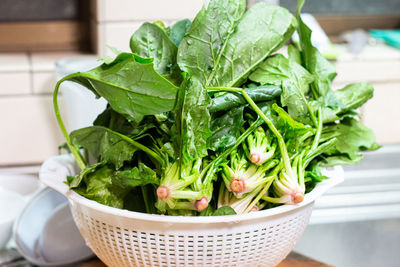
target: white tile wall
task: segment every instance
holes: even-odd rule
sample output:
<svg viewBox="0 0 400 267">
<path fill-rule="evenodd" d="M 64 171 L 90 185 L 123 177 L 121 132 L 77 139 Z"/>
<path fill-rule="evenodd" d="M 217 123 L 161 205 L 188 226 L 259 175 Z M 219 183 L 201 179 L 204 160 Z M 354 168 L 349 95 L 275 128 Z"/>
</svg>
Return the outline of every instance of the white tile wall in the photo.
<svg viewBox="0 0 400 267">
<path fill-rule="evenodd" d="M 400 104 L 399 106 L 400 98 L 400 81 L 393 83 L 380 83 L 374 84 L 375 91 L 374 92 L 374 97 L 367 103 L 363 109 L 363 117 L 362 119 L 365 125 L 373 129 L 377 137 L 378 142 L 382 144 L 400 143 Z"/>
<path fill-rule="evenodd" d="M 31 91 L 31 77 L 29 71 L 24 71 L 26 72 L 0 72 L 0 96 L 3 95 L 14 95 L 29 94 Z"/>
<path fill-rule="evenodd" d="M 98 21 L 102 22 L 121 21 L 141 21 L 146 20 L 150 21 L 161 20 L 177 20 L 185 18 L 193 18 L 201 8 L 206 1 L 202 0 L 128 0 L 98 0 L 97 7 L 98 17 Z"/>
<path fill-rule="evenodd" d="M 31 91 L 31 78 L 29 73 L 30 67 L 30 63 L 28 55 L 25 53 L 14 53 L 4 54 L 3 52 L 0 56 L 0 95 L 14 95 L 29 94 Z"/>
<path fill-rule="evenodd" d="M 67 57 L 77 55 L 77 53 L 36 53 L 30 54 L 26 53 L 24 54 L 0 54 L 0 115 L 0 123 L 1 127 L 0 136 L 0 166 L 10 165 L 33 164 L 39 164 L 44 160 L 52 155 L 56 155 L 58 145 L 64 142 L 54 116 L 51 93 L 52 93 L 56 81 L 54 67 L 57 60 L 63 57 Z"/>
<path fill-rule="evenodd" d="M 56 75 L 54 71 L 55 70 L 51 71 L 35 72 L 32 75 L 32 89 L 34 94 L 50 94 L 53 92 L 56 82 Z"/>
<path fill-rule="evenodd" d="M 0 118 L 1 131 L 0 132 L 0 165 L 30 164 L 41 162 L 50 156 L 57 154 L 57 147 L 64 141 L 57 126 L 56 121 L 52 106 L 52 100 L 51 96 L 20 96 L 18 97 L 8 97 L 0 98 L 0 114 L 4 114 Z"/>
<path fill-rule="evenodd" d="M 110 56 L 115 55 L 107 47 L 107 45 L 117 48 L 122 51 L 130 51 L 129 44 L 130 38 L 133 33 L 141 26 L 142 22 L 119 22 L 117 23 L 104 23 L 98 24 L 98 35 L 99 37 L 97 45 L 98 54 L 103 55 L 108 55 Z"/>
<path fill-rule="evenodd" d="M 29 58 L 27 53 L 0 53 L 0 72 L 14 72 L 27 71 L 30 69 L 30 65 Z"/>
</svg>

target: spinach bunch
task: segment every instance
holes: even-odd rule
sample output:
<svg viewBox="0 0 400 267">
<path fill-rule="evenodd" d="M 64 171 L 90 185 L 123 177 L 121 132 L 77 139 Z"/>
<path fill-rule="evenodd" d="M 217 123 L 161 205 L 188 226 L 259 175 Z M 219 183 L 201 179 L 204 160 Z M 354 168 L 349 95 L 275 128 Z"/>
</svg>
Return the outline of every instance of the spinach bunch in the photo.
<svg viewBox="0 0 400 267">
<path fill-rule="evenodd" d="M 357 163 L 363 158 L 359 151 L 378 149 L 374 134 L 357 120 L 357 109 L 373 96 L 373 87 L 368 83 L 351 84 L 340 90 L 332 91 L 331 84 L 336 75 L 334 66 L 321 55 L 311 43 L 311 31 L 302 21 L 300 13 L 304 0 L 299 0 L 296 18 L 282 7 L 259 3 L 246 11 L 246 0 L 211 0 L 207 8 L 203 7 L 192 22 L 185 19 L 168 28 L 161 22 L 143 24 L 130 38 L 131 52 L 119 52 L 115 59 L 106 59 L 104 64 L 87 72 L 68 75 L 57 83 L 54 93 L 54 108 L 67 144 L 81 169 L 81 173 L 68 179 L 69 188 L 88 198 L 109 206 L 144 212 L 174 215 L 224 215 L 249 212 L 284 204 L 294 204 L 302 201 L 306 193 L 322 180 L 321 167 Z M 77 82 L 108 101 L 108 105 L 91 126 L 68 133 L 60 116 L 57 97 L 60 84 L 65 81 Z M 274 53 L 287 43 L 296 29 L 301 39 L 298 46 L 288 46 L 288 57 Z"/>
</svg>

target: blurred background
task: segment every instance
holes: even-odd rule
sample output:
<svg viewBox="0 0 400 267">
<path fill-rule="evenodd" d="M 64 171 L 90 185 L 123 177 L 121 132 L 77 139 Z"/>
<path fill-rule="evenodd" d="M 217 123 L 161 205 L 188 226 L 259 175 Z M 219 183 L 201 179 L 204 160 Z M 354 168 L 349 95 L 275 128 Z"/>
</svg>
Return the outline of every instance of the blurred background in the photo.
<svg viewBox="0 0 400 267">
<path fill-rule="evenodd" d="M 296 250 L 302 253 L 335 266 L 399 266 L 400 258 L 400 174 L 400 0 L 307 0 L 303 9 L 305 21 L 313 30 L 313 42 L 336 66 L 338 75 L 333 84 L 334 88 L 341 88 L 350 82 L 369 81 L 375 86 L 375 96 L 360 110 L 361 120 L 376 133 L 378 142 L 384 146 L 381 150 L 368 154 L 361 165 L 346 167 L 346 181 L 317 202 L 311 221 Z M 23 188 L 27 178 L 36 179 L 40 164 L 46 159 L 58 153 L 58 146 L 64 142 L 54 116 L 51 95 L 57 79 L 71 72 L 86 70 L 99 64 L 98 57 L 114 54 L 106 47 L 111 46 L 123 51 L 129 51 L 129 37 L 145 21 L 153 22 L 159 20 L 169 25 L 183 18 L 192 18 L 207 0 L 95 0 L 89 1 L 67 0 L 0 0 L 0 188 Z M 80 92 L 78 87 L 65 82 L 62 107 L 69 131 L 85 126 L 104 108 L 104 102 L 94 100 L 90 93 Z M 273 0 L 268 2 L 283 6 L 294 12 L 297 0 Z M 38 189 L 39 185 L 29 190 L 20 194 L 30 195 Z M 259 1 L 248 0 L 248 7 Z M 13 185 L 5 181 L 13 176 Z"/>
</svg>

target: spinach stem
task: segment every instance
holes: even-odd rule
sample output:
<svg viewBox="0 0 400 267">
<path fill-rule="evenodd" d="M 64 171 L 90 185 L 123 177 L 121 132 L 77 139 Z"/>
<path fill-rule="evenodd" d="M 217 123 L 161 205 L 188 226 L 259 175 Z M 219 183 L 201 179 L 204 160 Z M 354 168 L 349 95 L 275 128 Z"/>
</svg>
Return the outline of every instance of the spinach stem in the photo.
<svg viewBox="0 0 400 267">
<path fill-rule="evenodd" d="M 323 125 L 322 124 L 323 119 L 322 116 L 322 109 L 323 108 L 319 107 L 317 117 L 318 115 L 318 118 L 317 131 L 314 139 L 313 142 L 311 149 L 308 154 L 309 155 L 313 153 L 317 147 L 318 146 L 321 134 Z"/>
<path fill-rule="evenodd" d="M 152 150 L 145 146 L 139 143 L 124 135 L 114 131 L 107 129 L 110 132 L 118 136 L 129 143 L 141 150 L 156 160 L 161 164 L 163 165 L 164 161 L 159 155 Z M 100 127 L 102 126 L 97 126 Z"/>
<path fill-rule="evenodd" d="M 285 166 L 286 171 L 291 173 L 292 171 L 290 161 L 285 143 L 283 138 L 270 119 L 267 118 L 267 117 L 249 96 L 245 90 L 241 88 L 229 87 L 206 87 L 207 90 L 212 91 L 218 91 L 237 92 L 241 93 L 246 100 L 253 109 L 265 122 L 269 128 L 274 134 L 277 138 L 283 160 L 283 162 Z"/>
<path fill-rule="evenodd" d="M 71 143 L 70 137 L 66 129 L 61 117 L 59 108 L 58 103 L 58 98 L 59 88 L 62 82 L 79 75 L 79 74 L 75 73 L 65 76 L 65 77 L 58 81 L 55 87 L 55 89 L 53 93 L 53 104 L 57 120 L 63 135 L 70 150 L 78 164 L 81 169 L 82 170 L 86 168 L 86 165 L 80 153 L 78 148 Z"/>
<path fill-rule="evenodd" d="M 226 150 L 220 155 L 206 166 L 202 171 L 200 175 L 200 177 L 202 177 L 207 173 L 207 175 L 203 183 L 206 184 L 209 182 L 212 177 L 213 172 L 206 173 L 210 168 L 214 168 L 217 165 L 224 159 L 234 150 L 246 139 L 248 135 L 254 131 L 261 123 L 261 122 L 260 118 L 250 125 L 250 127 L 240 136 L 239 137 L 234 145 L 230 148 Z"/>
<path fill-rule="evenodd" d="M 269 179 L 257 196 L 250 204 L 246 209 L 244 212 L 245 213 L 249 213 L 250 211 L 257 203 L 265 194 L 267 192 L 271 185 L 274 179 L 270 180 Z"/>
</svg>

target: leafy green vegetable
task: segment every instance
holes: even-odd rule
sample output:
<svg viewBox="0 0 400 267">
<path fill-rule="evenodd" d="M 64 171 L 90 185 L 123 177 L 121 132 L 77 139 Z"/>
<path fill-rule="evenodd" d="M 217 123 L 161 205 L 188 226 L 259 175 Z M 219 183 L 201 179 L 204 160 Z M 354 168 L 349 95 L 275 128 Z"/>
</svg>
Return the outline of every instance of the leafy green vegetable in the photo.
<svg viewBox="0 0 400 267">
<path fill-rule="evenodd" d="M 207 9 L 202 9 L 196 17 L 188 33 L 181 43 L 178 52 L 178 63 L 181 69 L 197 77 L 201 77 L 207 86 L 235 86 L 244 81 L 250 73 L 261 61 L 288 41 L 296 26 L 296 21 L 288 11 L 280 7 L 270 6 L 264 3 L 259 3 L 243 14 L 246 1 L 211 1 Z M 190 51 L 197 51 L 191 54 Z"/>
<path fill-rule="evenodd" d="M 103 65 L 84 73 L 78 73 L 67 76 L 59 82 L 67 80 L 79 83 L 94 92 L 96 95 L 104 97 L 115 111 L 124 115 L 130 120 L 138 121 L 142 120 L 144 115 L 153 115 L 172 110 L 174 106 L 177 91 L 177 87 L 155 72 L 151 59 L 145 59 L 129 53 L 120 53 L 112 63 Z"/>
<path fill-rule="evenodd" d="M 247 101 L 239 94 L 225 93 L 212 98 L 210 108 L 209 106 L 210 113 L 214 113 L 218 112 L 225 111 L 247 104 Z M 254 102 L 259 102 L 271 100 L 277 98 L 281 94 L 282 90 L 280 86 L 268 85 L 261 86 L 253 86 L 244 89 L 250 97 Z"/>
<path fill-rule="evenodd" d="M 207 9 L 202 8 L 193 21 L 189 30 L 183 39 L 178 49 L 178 64 L 182 71 L 186 72 L 197 78 L 202 82 L 207 81 L 206 86 L 209 82 L 210 77 L 221 59 L 223 53 L 229 38 L 234 31 L 235 27 L 245 11 L 246 5 L 246 0 L 219 0 L 221 1 L 211 0 Z"/>
<path fill-rule="evenodd" d="M 86 197 L 106 205 L 118 208 L 123 208 L 124 205 L 123 200 L 127 195 L 131 189 L 137 186 L 145 185 L 151 183 L 157 184 L 158 182 L 155 172 L 143 164 L 138 164 L 140 165 L 129 170 L 119 171 L 115 171 L 107 166 L 102 166 L 100 167 L 96 166 L 86 173 L 83 177 L 83 182 L 85 183 L 85 187 L 81 187 L 77 189 L 79 193 Z"/>
<path fill-rule="evenodd" d="M 335 137 L 336 139 L 335 147 L 326 152 L 327 155 L 335 156 L 336 155 L 347 156 L 351 160 L 359 161 L 359 151 L 375 150 L 381 147 L 376 143 L 376 139 L 374 133 L 368 128 L 356 120 L 351 118 L 349 119 L 345 119 L 342 123 L 330 126 L 324 127 L 321 138 L 324 139 Z"/>
<path fill-rule="evenodd" d="M 267 59 L 250 75 L 249 79 L 262 84 L 269 84 L 282 85 L 283 91 L 281 95 L 281 102 L 283 106 L 287 106 L 289 114 L 296 120 L 303 122 L 310 123 L 311 121 L 310 116 L 311 110 L 308 104 L 306 97 L 309 90 L 309 85 L 314 79 L 312 75 L 300 65 L 293 61 L 290 61 L 282 55 L 278 54 Z"/>
<path fill-rule="evenodd" d="M 130 43 L 133 53 L 123 53 L 113 49 L 119 55 L 113 60 L 105 58 L 105 64 L 88 72 L 72 74 L 58 81 L 53 96 L 55 113 L 69 149 L 81 169 L 81 173 L 66 179 L 70 188 L 85 197 L 113 207 L 149 213 L 190 216 L 214 216 L 240 214 L 271 208 L 281 204 L 298 204 L 322 180 L 321 167 L 357 163 L 362 159 L 361 151 L 379 149 L 372 131 L 359 122 L 357 110 L 374 95 L 370 83 L 354 83 L 336 91 L 332 90 L 331 85 L 336 73 L 332 64 L 324 58 L 311 43 L 311 32 L 300 17 L 303 0 L 298 1 L 297 20 L 284 8 L 259 2 L 246 12 L 246 0 L 210 0 L 208 7 L 203 7 L 192 23 L 188 20 L 179 21 L 170 28 L 160 21 L 145 23 L 132 35 Z M 107 107 L 96 119 L 93 126 L 75 130 L 69 136 L 61 118 L 57 98 L 60 85 L 64 81 L 77 82 L 108 101 Z M 297 47 L 289 45 L 287 58 L 280 54 L 271 55 L 287 42 L 296 27 L 300 37 Z"/>
<path fill-rule="evenodd" d="M 154 24 L 148 23 L 144 23 L 132 36 L 130 40 L 130 47 L 133 53 L 145 58 L 154 58 L 154 69 L 160 74 L 171 74 L 175 65 L 176 61 L 177 47 L 170 39 L 167 35 L 165 31 L 158 26 Z"/>
<path fill-rule="evenodd" d="M 347 84 L 344 88 L 335 91 L 336 98 L 342 103 L 344 107 L 338 112 L 344 113 L 350 110 L 359 108 L 360 107 L 373 97 L 374 90 L 371 84 L 367 82 L 362 82 L 358 83 Z"/>
<path fill-rule="evenodd" d="M 285 9 L 278 6 L 272 6 L 261 2 L 256 4 L 246 12 L 238 23 L 236 28 L 227 42 L 226 47 L 222 54 L 221 58 L 214 68 L 208 79 L 210 80 L 210 85 L 215 86 L 238 86 L 247 78 L 251 71 L 255 69 L 265 58 L 284 45 L 289 39 L 294 31 L 296 26 L 296 22 L 293 16 Z"/>
<path fill-rule="evenodd" d="M 187 81 L 186 87 L 180 89 L 185 90 L 184 102 L 182 109 L 182 119 L 183 125 L 182 129 L 183 149 L 183 153 L 182 157 L 191 160 L 208 155 L 207 154 L 207 139 L 211 136 L 211 132 L 209 128 L 211 118 L 208 109 L 210 103 L 210 99 L 204 87 L 200 81 L 195 78 L 192 78 Z"/>
<path fill-rule="evenodd" d="M 299 25 L 297 30 L 299 34 L 300 42 L 300 52 L 302 60 L 303 65 L 310 73 L 314 75 L 315 80 L 312 86 L 314 95 L 315 97 L 326 96 L 331 89 L 332 80 L 336 77 L 337 74 L 334 66 L 326 59 L 322 55 L 311 43 L 311 31 L 306 24 L 302 21 L 301 16 L 301 9 L 304 4 L 305 0 L 298 0 L 296 15 Z"/>
<path fill-rule="evenodd" d="M 120 169 L 123 165 L 125 161 L 129 161 L 137 150 L 141 149 L 153 156 L 155 153 L 149 149 L 121 134 L 104 127 L 95 126 L 75 130 L 70 134 L 72 143 L 73 145 L 81 146 L 86 149 L 96 158 L 100 158 L 101 161 L 109 162 L 114 165 L 116 169 Z M 158 156 L 154 157 L 158 160 Z"/>
<path fill-rule="evenodd" d="M 245 122 L 243 116 L 244 107 L 240 107 L 231 110 L 219 117 L 215 118 L 211 121 L 210 131 L 214 134 L 208 139 L 208 149 L 216 151 L 220 149 L 225 149 L 231 146 L 236 143 L 237 138 L 240 136 L 240 132 Z"/>
<path fill-rule="evenodd" d="M 188 19 L 184 19 L 175 23 L 171 28 L 169 37 L 174 44 L 175 44 L 178 48 L 184 36 L 188 31 L 191 25 L 191 21 Z"/>
<path fill-rule="evenodd" d="M 236 215 L 236 213 L 234 209 L 232 207 L 228 206 L 223 206 L 215 210 L 210 206 L 205 210 L 200 213 L 200 216 L 221 216 L 232 215 Z"/>
</svg>

